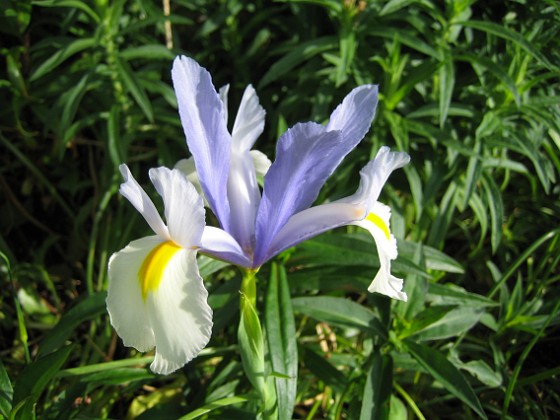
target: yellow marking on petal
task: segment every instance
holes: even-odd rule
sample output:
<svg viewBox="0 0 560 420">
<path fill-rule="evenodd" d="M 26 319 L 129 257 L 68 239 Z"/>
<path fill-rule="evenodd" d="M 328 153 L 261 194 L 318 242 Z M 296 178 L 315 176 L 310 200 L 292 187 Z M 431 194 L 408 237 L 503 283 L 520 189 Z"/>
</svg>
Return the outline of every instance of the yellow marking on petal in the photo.
<svg viewBox="0 0 560 420">
<path fill-rule="evenodd" d="M 165 268 L 175 253 L 182 248 L 170 241 L 168 241 L 160 244 L 153 249 L 147 256 L 143 262 L 138 274 L 143 300 L 145 301 L 149 292 L 157 290 L 162 279 Z"/>
<path fill-rule="evenodd" d="M 367 220 L 371 222 L 377 227 L 382 230 L 382 231 L 385 235 L 388 241 L 389 239 L 390 241 L 390 231 L 388 226 L 387 225 L 380 217 L 373 213 L 369 213 L 365 220 Z"/>
</svg>

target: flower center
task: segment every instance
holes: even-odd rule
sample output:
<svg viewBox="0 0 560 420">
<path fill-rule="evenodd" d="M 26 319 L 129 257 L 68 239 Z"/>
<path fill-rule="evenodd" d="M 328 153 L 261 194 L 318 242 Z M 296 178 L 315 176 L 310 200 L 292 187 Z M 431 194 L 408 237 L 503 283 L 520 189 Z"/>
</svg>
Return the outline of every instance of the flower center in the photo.
<svg viewBox="0 0 560 420">
<path fill-rule="evenodd" d="M 153 249 L 147 256 L 142 264 L 138 274 L 143 300 L 145 301 L 149 292 L 157 290 L 163 277 L 163 274 L 170 260 L 181 248 L 171 241 L 167 241 L 160 244 Z"/>
<path fill-rule="evenodd" d="M 388 226 L 387 225 L 380 217 L 373 213 L 369 213 L 365 220 L 367 220 L 371 222 L 383 232 L 388 240 L 390 240 L 390 231 Z"/>
</svg>

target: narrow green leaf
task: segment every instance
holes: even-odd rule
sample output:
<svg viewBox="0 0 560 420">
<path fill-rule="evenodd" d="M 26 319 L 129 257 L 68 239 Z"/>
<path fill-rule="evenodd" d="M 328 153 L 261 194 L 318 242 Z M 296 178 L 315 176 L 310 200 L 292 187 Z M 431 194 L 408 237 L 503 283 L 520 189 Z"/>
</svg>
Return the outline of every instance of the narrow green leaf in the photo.
<svg viewBox="0 0 560 420">
<path fill-rule="evenodd" d="M 47 335 L 40 345 L 39 354 L 41 356 L 48 354 L 60 348 L 70 336 L 74 333 L 76 328 L 84 322 L 94 318 L 105 312 L 105 304 L 106 292 L 100 292 L 87 297 L 71 309 L 67 311 L 57 324 Z"/>
<path fill-rule="evenodd" d="M 43 391 L 61 368 L 64 364 L 75 346 L 67 346 L 38 359 L 26 367 L 20 374 L 16 380 L 14 385 L 13 406 L 15 407 L 26 399 L 25 406 L 21 408 L 18 414 L 25 417 L 32 418 L 28 416 L 33 415 L 34 407 Z"/>
<path fill-rule="evenodd" d="M 147 356 L 143 357 L 126 359 L 103 363 L 94 364 L 61 370 L 57 375 L 57 377 L 61 377 L 80 376 L 123 368 L 133 366 L 142 366 L 153 362 L 154 356 Z"/>
<path fill-rule="evenodd" d="M 416 0 L 390 0 L 385 3 L 385 4 L 379 13 L 379 16 L 384 16 L 393 13 L 397 12 L 408 6 Z"/>
<path fill-rule="evenodd" d="M 126 87 L 134 99 L 150 122 L 153 122 L 153 112 L 151 104 L 145 91 L 139 82 L 137 77 L 125 60 L 118 60 L 116 62 L 119 75 L 123 81 Z"/>
<path fill-rule="evenodd" d="M 74 55 L 79 53 L 84 50 L 96 45 L 97 41 L 95 38 L 81 38 L 79 39 L 68 39 L 57 42 L 56 51 L 47 59 L 31 74 L 30 81 L 36 80 L 54 70 L 65 61 Z"/>
<path fill-rule="evenodd" d="M 460 335 L 466 332 L 477 324 L 484 313 L 484 309 L 473 307 L 460 307 L 447 312 L 444 316 L 432 322 L 410 335 L 415 339 L 423 341 L 432 340 L 439 340 Z M 440 308 L 438 305 L 430 308 Z"/>
<path fill-rule="evenodd" d="M 94 20 L 95 23 L 100 23 L 100 19 L 99 15 L 90 8 L 87 3 L 81 0 L 33 0 L 31 3 L 36 6 L 45 7 L 64 7 L 75 8 L 79 9 L 83 11 Z"/>
<path fill-rule="evenodd" d="M 375 419 L 383 420 L 389 418 L 390 408 L 390 404 L 393 376 L 393 367 L 392 358 L 387 355 L 381 355 L 377 350 L 373 357 L 373 362 L 371 367 L 368 372 L 366 382 L 363 393 L 360 420 L 366 420 Z"/>
<path fill-rule="evenodd" d="M 496 306 L 499 304 L 484 296 L 469 292 L 459 286 L 452 284 L 448 284 L 430 283 L 428 289 L 428 301 L 436 305 L 455 305 L 465 307 L 467 306 L 480 308 Z"/>
<path fill-rule="evenodd" d="M 117 104 L 113 104 L 109 113 L 107 121 L 108 153 L 113 166 L 116 168 L 124 161 L 121 147 L 122 143 L 120 133 L 120 106 Z"/>
<path fill-rule="evenodd" d="M 475 189 L 481 174 L 482 168 L 482 159 L 480 155 L 482 148 L 482 142 L 477 138 L 474 145 L 473 150 L 473 156 L 469 157 L 469 162 L 467 166 L 467 170 L 465 174 L 464 187 L 465 189 L 461 211 L 467 206 L 472 194 Z"/>
<path fill-rule="evenodd" d="M 516 44 L 544 65 L 551 70 L 556 70 L 557 66 L 553 65 L 546 57 L 546 56 L 536 49 L 531 42 L 526 39 L 520 34 L 500 24 L 493 23 L 488 21 L 484 21 L 468 20 L 470 21 L 453 22 L 453 25 L 460 25 L 469 27 L 480 30 L 499 37 L 513 42 Z"/>
<path fill-rule="evenodd" d="M 518 106 L 521 104 L 521 99 L 516 85 L 514 81 L 506 71 L 504 71 L 502 67 L 498 65 L 493 61 L 482 56 L 467 53 L 455 56 L 454 59 L 458 61 L 465 61 L 470 63 L 474 68 L 479 67 L 484 69 L 491 73 L 509 90 Z"/>
<path fill-rule="evenodd" d="M 317 297 L 303 297 L 293 298 L 292 302 L 294 310 L 324 322 L 343 327 L 356 328 L 368 333 L 385 337 L 387 336 L 387 332 L 375 315 L 371 310 L 353 301 L 344 298 L 325 296 L 319 296 Z"/>
<path fill-rule="evenodd" d="M 120 385 L 135 381 L 143 381 L 157 378 L 157 375 L 144 368 L 117 368 L 98 372 L 90 373 L 81 377 L 80 381 L 84 383 L 91 383 L 107 385 Z"/>
<path fill-rule="evenodd" d="M 12 406 L 13 388 L 9 377 L 3 364 L 0 359 L 0 415 L 1 415 L 7 418 L 9 416 Z"/>
<path fill-rule="evenodd" d="M 450 273 L 463 273 L 464 269 L 459 262 L 442 252 L 432 247 L 423 244 L 422 249 L 423 257 L 425 260 L 424 262 L 426 269 L 433 270 L 442 271 Z M 408 258 L 412 258 L 416 251 L 417 244 L 409 241 L 399 240 L 398 245 L 399 255 L 405 256 Z"/>
<path fill-rule="evenodd" d="M 87 73 L 71 88 L 62 94 L 57 104 L 62 108 L 62 112 L 55 128 L 62 144 L 58 144 L 59 159 L 62 159 L 63 155 L 66 151 L 68 142 L 70 139 L 67 134 L 70 133 L 69 127 L 73 122 L 82 99 L 87 91 L 87 84 L 91 73 Z"/>
<path fill-rule="evenodd" d="M 273 64 L 261 80 L 258 87 L 261 89 L 290 71 L 298 65 L 308 60 L 312 57 L 327 51 L 336 49 L 338 44 L 336 37 L 324 37 L 311 40 L 300 44 L 291 48 L 287 54 Z"/>
<path fill-rule="evenodd" d="M 440 127 L 443 127 L 447 118 L 451 103 L 455 80 L 455 72 L 452 58 L 448 55 L 439 70 L 439 123 Z"/>
<path fill-rule="evenodd" d="M 487 417 L 476 395 L 469 384 L 459 370 L 442 354 L 438 351 L 430 347 L 415 343 L 409 340 L 405 340 L 404 343 L 412 357 L 430 374 L 445 387 L 445 389 L 454 395 L 470 407 L 482 418 L 486 419 Z"/>
<path fill-rule="evenodd" d="M 142 45 L 137 47 L 130 47 L 118 52 L 121 58 L 128 61 L 136 59 L 151 60 L 172 60 L 175 58 L 175 54 L 170 50 L 163 45 L 155 44 L 150 44 L 146 45 Z"/>
<path fill-rule="evenodd" d="M 439 61 L 443 61 L 443 54 L 438 50 L 429 44 L 425 42 L 419 37 L 415 36 L 416 32 L 402 28 L 397 32 L 395 31 L 393 26 L 380 26 L 368 28 L 368 33 L 372 36 L 382 37 L 390 39 L 391 41 L 395 39 L 407 46 Z"/>
<path fill-rule="evenodd" d="M 6 68 L 8 77 L 12 85 L 19 94 L 25 97 L 28 97 L 27 87 L 23 76 L 21 70 L 21 65 L 20 61 L 15 58 L 13 51 L 5 51 L 6 64 Z"/>
<path fill-rule="evenodd" d="M 444 195 L 438 209 L 438 212 L 433 223 L 428 237 L 427 244 L 437 249 L 443 241 L 449 228 L 456 206 L 458 188 L 456 183 L 452 181 Z"/>
<path fill-rule="evenodd" d="M 217 409 L 229 406 L 231 405 L 243 403 L 249 401 L 249 398 L 242 396 L 233 396 L 214 401 L 199 408 L 184 416 L 180 417 L 180 420 L 192 420 L 200 417 Z"/>
<path fill-rule="evenodd" d="M 346 376 L 332 365 L 328 360 L 309 348 L 304 348 L 303 361 L 306 367 L 319 379 L 332 388 L 341 393 L 344 392 L 348 385 L 348 380 Z"/>
<path fill-rule="evenodd" d="M 407 320 L 415 318 L 417 314 L 425 308 L 426 294 L 428 287 L 428 280 L 423 276 L 412 274 L 405 276 L 404 289 L 408 297 L 408 302 L 398 301 L 394 306 L 395 312 L 401 317 Z M 425 259 L 424 246 L 421 244 L 411 244 L 414 248 L 414 253 L 412 256 L 413 262 L 424 269 L 426 268 Z"/>
<path fill-rule="evenodd" d="M 500 372 L 496 372 L 483 360 L 472 360 L 462 365 L 461 368 L 467 371 L 476 378 L 483 383 L 489 387 L 496 388 L 502 385 L 503 378 Z"/>
<path fill-rule="evenodd" d="M 501 193 L 494 179 L 490 175 L 485 173 L 482 177 L 482 182 L 486 196 L 487 205 L 490 211 L 491 229 L 491 241 L 492 251 L 496 252 L 501 241 L 503 231 L 502 228 L 504 213 L 503 203 Z"/>
<path fill-rule="evenodd" d="M 278 374 L 273 374 L 275 379 L 279 418 L 288 419 L 292 417 L 297 388 L 298 361 L 296 332 L 289 288 L 284 267 L 273 263 L 270 276 L 266 301 L 265 323 L 270 356 L 272 364 L 272 369 Z"/>
<path fill-rule="evenodd" d="M 347 79 L 350 72 L 351 65 L 355 55 L 357 45 L 355 32 L 351 21 L 342 23 L 344 26 L 340 35 L 340 59 L 336 71 L 335 84 L 337 87 L 342 85 Z"/>
</svg>

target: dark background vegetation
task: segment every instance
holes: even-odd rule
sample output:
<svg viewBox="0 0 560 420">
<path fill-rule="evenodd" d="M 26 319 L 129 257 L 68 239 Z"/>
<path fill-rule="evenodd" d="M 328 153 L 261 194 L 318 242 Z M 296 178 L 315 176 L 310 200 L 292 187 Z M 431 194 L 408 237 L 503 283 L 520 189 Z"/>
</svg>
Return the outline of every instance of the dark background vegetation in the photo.
<svg viewBox="0 0 560 420">
<path fill-rule="evenodd" d="M 410 153 L 412 164 L 392 176 L 381 198 L 393 208 L 393 229 L 399 241 L 400 256 L 393 268 L 405 281 L 409 303 L 397 303 L 365 292 L 378 266 L 371 238 L 352 228 L 329 233 L 287 252 L 259 274 L 260 296 L 271 295 L 268 278 L 286 270 L 295 320 L 298 374 L 294 418 L 471 418 L 475 417 L 552 419 L 560 416 L 559 362 L 560 189 L 556 182 L 560 171 L 559 68 L 559 3 L 551 0 L 527 1 L 316 1 L 172 0 L 168 17 L 160 1 L 3 0 L 0 5 L 0 160 L 0 295 L 0 416 L 26 418 L 34 413 L 41 418 L 164 418 L 209 411 L 208 418 L 253 418 L 258 408 L 236 352 L 239 275 L 236 269 L 201 257 L 201 266 L 216 318 L 211 346 L 181 372 L 165 378 L 152 375 L 146 367 L 149 360 L 123 347 L 110 327 L 104 305 L 108 256 L 149 231 L 144 222 L 118 193 L 118 165 L 125 161 L 144 185 L 149 167 L 171 165 L 188 155 L 170 80 L 171 61 L 178 54 L 190 55 L 211 72 L 216 87 L 230 83 L 230 122 L 246 84 L 253 84 L 267 113 L 265 131 L 255 147 L 273 157 L 276 138 L 288 127 L 299 121 L 324 121 L 349 90 L 363 83 L 380 84 L 380 104 L 371 132 L 328 181 L 318 201 L 342 197 L 356 190 L 359 169 L 384 145 Z"/>
</svg>

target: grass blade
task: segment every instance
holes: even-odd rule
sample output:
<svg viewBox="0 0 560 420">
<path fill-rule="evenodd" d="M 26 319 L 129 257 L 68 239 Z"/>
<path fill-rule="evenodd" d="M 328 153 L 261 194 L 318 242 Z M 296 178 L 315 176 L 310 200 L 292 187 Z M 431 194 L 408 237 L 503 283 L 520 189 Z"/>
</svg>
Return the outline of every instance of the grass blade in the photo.
<svg viewBox="0 0 560 420">
<path fill-rule="evenodd" d="M 482 418 L 486 419 L 487 417 L 476 395 L 469 384 L 461 373 L 445 356 L 435 349 L 406 340 L 404 343 L 412 357 L 430 374 L 438 381 L 450 392 L 469 406 Z"/>
<path fill-rule="evenodd" d="M 297 348 L 296 332 L 289 288 L 284 267 L 274 264 L 271 268 L 271 272 L 266 299 L 266 305 L 265 322 L 270 356 L 274 372 L 279 373 L 285 376 L 275 378 L 279 419 L 287 419 L 292 417 L 297 388 L 298 357 Z"/>
</svg>

